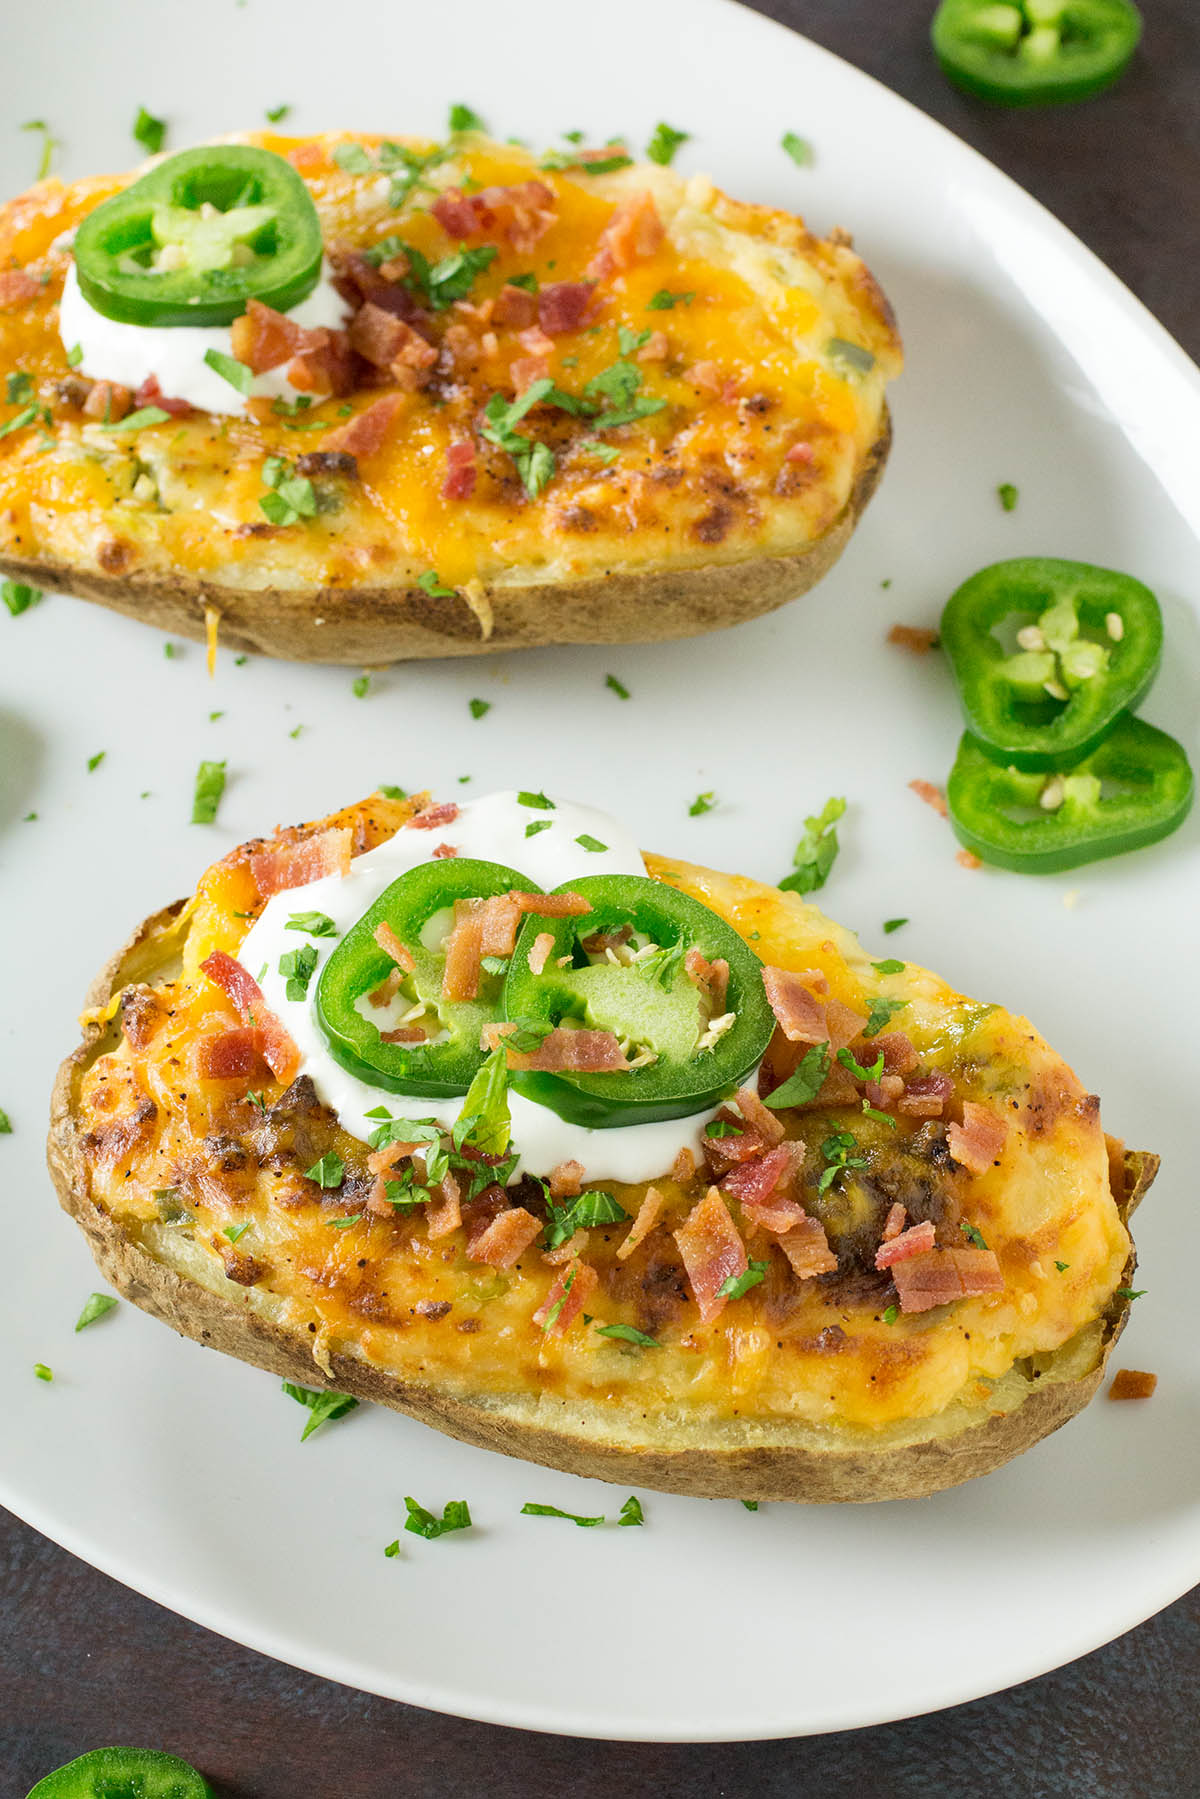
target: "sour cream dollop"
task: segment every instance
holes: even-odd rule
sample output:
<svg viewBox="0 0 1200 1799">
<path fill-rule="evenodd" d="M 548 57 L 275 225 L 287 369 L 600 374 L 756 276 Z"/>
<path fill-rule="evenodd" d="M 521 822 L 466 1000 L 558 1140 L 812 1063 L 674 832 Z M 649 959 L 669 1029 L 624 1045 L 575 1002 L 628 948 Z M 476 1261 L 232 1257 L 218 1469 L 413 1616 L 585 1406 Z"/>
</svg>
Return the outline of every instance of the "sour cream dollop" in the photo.
<svg viewBox="0 0 1200 1799">
<path fill-rule="evenodd" d="M 295 398 L 298 392 L 285 377 L 286 364 L 254 377 L 250 396 L 245 397 L 204 360 L 210 349 L 229 357 L 233 355 L 230 326 L 145 326 L 109 319 L 90 305 L 80 288 L 73 260 L 66 276 L 60 307 L 59 329 L 64 348 L 71 354 L 77 347 L 82 353 L 76 366 L 82 375 L 136 389 L 153 374 L 163 395 L 188 402 L 199 410 L 222 415 L 243 415 L 246 411 L 246 398 L 257 396 Z M 342 328 L 349 312 L 324 263 L 315 289 L 286 314 L 300 327 Z"/>
<path fill-rule="evenodd" d="M 328 876 L 272 896 L 242 943 L 238 958 L 259 983 L 268 1006 L 285 1026 L 301 1053 L 301 1069 L 350 1135 L 365 1141 L 379 1121 L 366 1115 L 381 1105 L 394 1117 L 434 1117 L 450 1127 L 462 1111 L 462 1099 L 434 1100 L 411 1098 L 365 1083 L 333 1060 L 316 1019 L 315 994 L 321 968 L 343 935 L 398 876 L 430 860 L 432 850 L 445 842 L 462 856 L 505 863 L 547 891 L 583 875 L 646 874 L 643 858 L 628 830 L 605 812 L 558 799 L 548 811 L 522 805 L 515 791 L 501 791 L 461 805 L 456 820 L 433 831 L 403 828 L 376 849 L 354 859 L 346 877 Z M 681 1147 L 699 1151 L 703 1126 L 716 1114 L 713 1108 L 682 1119 L 597 1130 L 574 1124 L 518 1094 L 509 1093 L 513 1149 L 521 1154 L 521 1171 L 543 1175 L 565 1160 L 579 1160 L 589 1179 L 647 1182 L 668 1172 Z M 317 949 L 318 961 L 304 1000 L 288 1000 L 280 958 L 304 942 Z M 308 910 L 325 913 L 336 926 L 337 938 L 312 938 L 287 929 L 288 918 Z M 531 821 L 549 825 L 529 838 L 525 830 Z M 578 842 L 582 836 L 606 846 L 591 851 Z"/>
</svg>

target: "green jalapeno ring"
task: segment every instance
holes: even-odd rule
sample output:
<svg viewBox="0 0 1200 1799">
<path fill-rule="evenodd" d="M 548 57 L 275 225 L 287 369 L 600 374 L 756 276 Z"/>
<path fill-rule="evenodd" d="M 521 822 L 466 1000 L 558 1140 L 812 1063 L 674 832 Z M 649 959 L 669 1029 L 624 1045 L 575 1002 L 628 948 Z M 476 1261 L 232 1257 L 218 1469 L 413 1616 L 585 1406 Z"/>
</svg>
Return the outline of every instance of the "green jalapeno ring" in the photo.
<svg viewBox="0 0 1200 1799">
<path fill-rule="evenodd" d="M 530 918 L 523 924 L 504 985 L 503 1008 L 506 1019 L 553 1028 L 566 1017 L 644 1043 L 657 1053 L 653 1063 L 624 1072 L 565 1074 L 526 1070 L 510 1072 L 510 1087 L 570 1121 L 595 1130 L 690 1116 L 710 1108 L 734 1090 L 762 1058 L 776 1024 L 763 988 L 760 962 L 734 929 L 702 903 L 664 884 L 636 876 L 589 876 L 565 883 L 556 891 L 580 893 L 593 907 L 585 920 Z M 707 1050 L 697 1051 L 701 1022 L 700 994 L 685 972 L 684 957 L 694 947 L 709 961 L 725 959 L 730 969 L 726 1009 L 735 1013 L 734 1023 Z M 618 968 L 587 964 L 577 938 L 627 925 L 663 950 L 661 961 Z M 555 939 L 539 975 L 529 968 L 529 954 L 538 935 L 547 932 Z M 567 968 L 557 966 L 562 957 L 571 957 Z"/>
<path fill-rule="evenodd" d="M 1054 873 L 1146 846 L 1176 831 L 1190 812 L 1194 794 L 1194 777 L 1184 748 L 1166 733 L 1128 714 L 1121 717 L 1098 747 L 1068 770 L 1046 773 L 1001 766 L 985 754 L 969 734 L 964 735 L 946 788 L 951 824 L 961 844 L 985 861 L 1021 873 Z"/>
<path fill-rule="evenodd" d="M 979 98 L 1013 106 L 1077 101 L 1103 91 L 1119 79 L 1141 39 L 1142 17 L 1130 0 L 942 0 L 931 25 L 932 45 L 943 72 L 955 85 Z"/>
<path fill-rule="evenodd" d="M 1048 557 L 1025 557 L 991 564 L 965 581 L 945 604 L 939 636 L 958 686 L 966 727 L 984 752 L 1007 765 L 1027 770 L 1063 768 L 1092 752 L 1122 712 L 1133 709 L 1150 690 L 1161 663 L 1163 635 L 1161 612 L 1154 594 L 1132 576 L 1084 563 Z M 1028 616 L 1036 647 L 1010 654 L 994 633 L 1011 616 Z M 1080 634 L 1081 625 L 1096 634 L 1093 639 Z"/>
<path fill-rule="evenodd" d="M 460 900 L 492 897 L 513 891 L 540 892 L 522 873 L 501 864 L 467 858 L 446 858 L 421 864 L 395 880 L 348 931 L 326 961 L 316 984 L 316 1017 L 334 1060 L 364 1082 L 393 1092 L 429 1099 L 464 1095 L 487 1052 L 480 1047 L 483 1027 L 500 1019 L 501 977 L 484 973 L 482 992 L 491 994 L 472 1001 L 444 1001 L 440 995 L 445 956 L 423 944 L 421 934 L 434 916 Z M 448 1033 L 440 1042 L 405 1045 L 384 1043 L 376 1026 L 356 1009 L 358 1000 L 378 987 L 397 965 L 375 940 L 375 928 L 386 922 L 414 957 L 415 969 L 410 979 L 416 993 Z"/>
<path fill-rule="evenodd" d="M 245 311 L 251 297 L 285 312 L 310 295 L 319 278 L 323 254 L 321 225 L 313 200 L 300 176 L 283 157 L 252 145 L 202 146 L 167 158 L 130 186 L 99 205 L 81 221 L 74 239 L 74 256 L 81 293 L 96 311 L 121 322 L 153 327 L 228 325 Z M 165 255 L 164 267 L 152 266 L 156 257 Z"/>
<path fill-rule="evenodd" d="M 164 1752 L 128 1747 L 111 1747 L 90 1751 L 44 1777 L 33 1787 L 27 1799 L 216 1799 L 210 1784 L 188 1764 Z"/>
</svg>

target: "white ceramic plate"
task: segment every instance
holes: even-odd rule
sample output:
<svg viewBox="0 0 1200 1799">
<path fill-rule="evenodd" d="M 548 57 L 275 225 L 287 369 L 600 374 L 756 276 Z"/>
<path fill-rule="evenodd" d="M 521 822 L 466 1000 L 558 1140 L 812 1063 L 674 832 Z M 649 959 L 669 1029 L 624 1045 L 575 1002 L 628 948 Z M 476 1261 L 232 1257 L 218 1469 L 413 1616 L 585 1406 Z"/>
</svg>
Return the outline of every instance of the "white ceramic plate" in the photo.
<svg viewBox="0 0 1200 1799">
<path fill-rule="evenodd" d="M 734 194 L 802 209 L 819 228 L 848 224 L 897 306 L 908 347 L 891 469 L 850 550 L 824 586 L 793 607 L 716 640 L 391 669 L 355 700 L 349 672 L 223 659 L 211 685 L 197 647 L 166 663 L 157 633 L 61 597 L 0 626 L 0 993 L 4 994 L 0 1099 L 16 1127 L 0 1144 L 4 1213 L 0 1498 L 44 1532 L 119 1579 L 226 1635 L 331 1678 L 436 1709 L 533 1728 L 620 1738 L 738 1739 L 860 1726 L 969 1699 L 1074 1658 L 1138 1622 L 1200 1579 L 1200 1468 L 1192 1154 L 1200 985 L 1195 939 L 1200 814 L 1165 846 L 1060 878 L 1037 880 L 957 867 L 949 828 L 907 791 L 909 777 L 944 780 L 958 735 L 955 703 L 943 666 L 884 647 L 890 621 L 930 621 L 961 577 L 1006 553 L 1057 552 L 1136 571 L 1162 596 L 1170 653 L 1146 714 L 1196 749 L 1200 660 L 1200 377 L 1183 355 L 1105 270 L 1025 195 L 923 116 L 824 52 L 726 1 L 450 1 L 421 11 L 365 0 L 332 20 L 326 0 L 257 0 L 200 9 L 43 0 L 0 31 L 6 91 L 62 131 L 67 173 L 128 164 L 137 105 L 168 116 L 174 145 L 259 121 L 266 106 L 291 101 L 295 126 L 441 130 L 448 100 L 467 99 L 497 130 L 547 142 L 570 127 L 643 140 L 659 117 L 694 133 L 679 166 L 711 170 Z M 182 892 L 224 848 L 277 822 L 316 815 L 387 780 L 453 793 L 462 774 L 479 787 L 553 784 L 594 804 L 618 799 L 647 845 L 771 879 L 784 872 L 803 817 L 834 791 L 851 798 L 827 907 L 877 945 L 885 916 L 912 918 L 888 948 L 933 965 L 964 990 L 1026 1009 L 1104 1100 L 1107 1128 L 1166 1157 L 1140 1225 L 1142 1299 L 1118 1358 L 1162 1377 L 1151 1404 L 1093 1408 L 1020 1462 L 962 1491 L 875 1508 L 761 1510 L 644 1494 L 647 1528 L 591 1530 L 517 1515 L 525 1499 L 614 1516 L 624 1493 L 461 1447 L 401 1417 L 362 1410 L 300 1446 L 302 1413 L 268 1376 L 184 1342 L 127 1305 L 78 1338 L 71 1326 L 95 1278 L 81 1237 L 56 1209 L 40 1152 L 48 1091 L 88 980 L 139 918 Z M 476 1531 L 382 1556 L 402 1522 L 402 1497 L 470 1499 Z M 187 824 L 197 760 L 225 756 L 232 776 L 216 829 Z M 32 176 L 34 142 L 9 129 L 0 141 L 4 192 Z M 816 163 L 798 170 L 777 146 L 785 128 L 811 139 Z M 687 803 L 706 788 L 721 804 L 694 820 Z M 604 687 L 611 669 L 634 691 L 626 706 Z M 1002 480 L 1021 488 L 1011 516 L 995 500 Z M 468 716 L 471 695 L 494 703 L 482 722 Z"/>
</svg>

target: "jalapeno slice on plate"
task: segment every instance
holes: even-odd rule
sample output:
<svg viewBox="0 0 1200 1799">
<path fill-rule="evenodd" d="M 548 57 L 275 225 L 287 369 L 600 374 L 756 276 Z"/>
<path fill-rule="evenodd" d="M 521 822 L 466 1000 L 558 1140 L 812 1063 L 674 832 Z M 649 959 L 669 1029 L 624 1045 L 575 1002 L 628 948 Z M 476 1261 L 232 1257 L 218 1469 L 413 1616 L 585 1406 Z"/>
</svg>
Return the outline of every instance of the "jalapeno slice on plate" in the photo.
<svg viewBox="0 0 1200 1799">
<path fill-rule="evenodd" d="M 971 577 L 949 598 L 941 619 L 940 637 L 958 685 L 966 725 L 986 755 L 1026 770 L 1066 768 L 1096 747 L 1120 713 L 1136 706 L 1151 687 L 1162 659 L 1162 616 L 1153 592 L 1131 576 L 1084 563 L 1033 556 L 993 564 Z"/>
<path fill-rule="evenodd" d="M 572 881 L 556 891 L 580 894 L 593 908 L 585 917 L 527 918 L 518 937 L 502 996 L 505 1018 L 516 1025 L 516 1052 L 510 1055 L 510 1083 L 517 1092 L 584 1126 L 606 1128 L 688 1116 L 715 1104 L 741 1082 L 763 1056 L 775 1023 L 765 996 L 759 960 L 732 927 L 693 898 L 642 876 L 593 876 Z M 549 1057 L 546 1036 L 578 1029 L 613 1034 L 627 1063 L 623 1071 L 593 1072 L 535 1065 Z M 691 951 L 708 964 L 728 964 L 728 982 L 706 976 Z M 553 944 L 539 944 L 533 967 L 529 962 L 538 938 L 548 932 Z"/>
<path fill-rule="evenodd" d="M 942 0 L 930 27 L 934 51 L 945 74 L 957 86 L 978 97 L 1008 105 L 1068 102 L 1085 98 L 1109 87 L 1123 72 L 1140 40 L 1143 19 L 1131 0 Z"/>
<path fill-rule="evenodd" d="M 1001 766 L 987 757 L 969 734 L 964 734 L 946 790 L 951 823 L 961 843 L 985 861 L 1022 873 L 1052 873 L 1150 845 L 1181 826 L 1192 804 L 1195 781 L 1185 751 L 1175 738 L 1128 714 L 1120 718 L 1098 748 L 1066 771 L 1036 772 Z"/>
<path fill-rule="evenodd" d="M 470 941 L 470 918 L 479 916 L 484 901 L 513 892 L 538 893 L 538 889 L 516 870 L 488 861 L 457 857 L 426 862 L 395 880 L 347 933 L 325 963 L 316 990 L 316 1015 L 334 1059 L 362 1080 L 395 1092 L 434 1099 L 465 1094 L 487 1051 L 480 1046 L 484 1027 L 498 1021 L 508 957 L 487 955 L 487 942 Z M 379 942 L 389 934 L 404 954 L 402 964 Z M 465 922 L 466 932 L 451 936 Z"/>
<path fill-rule="evenodd" d="M 78 226 L 73 249 L 80 289 L 93 309 L 115 320 L 145 326 L 212 326 L 232 323 L 254 298 L 282 312 L 296 305 L 314 289 L 324 250 L 316 207 L 302 179 L 282 157 L 256 146 L 212 145 L 185 151 L 164 160 L 133 184 L 96 207 Z"/>
<path fill-rule="evenodd" d="M 185 1762 L 163 1752 L 127 1747 L 111 1747 L 90 1751 L 37 1782 L 27 1799 L 216 1799 L 210 1784 Z"/>
</svg>

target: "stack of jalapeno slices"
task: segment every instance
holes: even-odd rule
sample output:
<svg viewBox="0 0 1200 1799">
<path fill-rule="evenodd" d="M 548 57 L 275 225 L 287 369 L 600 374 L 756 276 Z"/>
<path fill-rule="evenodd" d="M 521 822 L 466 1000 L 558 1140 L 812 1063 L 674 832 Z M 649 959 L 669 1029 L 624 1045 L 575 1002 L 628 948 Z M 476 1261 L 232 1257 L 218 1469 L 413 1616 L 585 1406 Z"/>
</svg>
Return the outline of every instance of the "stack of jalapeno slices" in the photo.
<svg viewBox="0 0 1200 1799">
<path fill-rule="evenodd" d="M 946 791 L 951 823 L 961 843 L 983 860 L 1018 872 L 1052 873 L 1151 844 L 1176 830 L 1190 810 L 1195 783 L 1185 750 L 1173 737 L 1132 715 L 1157 676 L 1162 654 L 1162 618 L 1155 595 L 1129 575 L 1074 561 L 1032 556 L 996 563 L 975 574 L 952 595 L 943 612 L 939 635 L 959 690 L 966 727 Z"/>
<path fill-rule="evenodd" d="M 506 1064 L 510 1088 L 574 1123 L 600 1129 L 690 1116 L 720 1103 L 760 1062 L 774 1027 L 757 957 L 726 922 L 693 898 L 643 876 L 611 875 L 578 878 L 546 895 L 513 868 L 484 860 L 457 858 L 426 863 L 397 878 L 346 934 L 326 962 L 316 988 L 316 1015 L 331 1053 L 342 1066 L 370 1085 L 417 1099 L 466 1095 L 490 1056 Z M 574 1069 L 569 1051 L 536 1066 L 548 1035 L 574 1031 L 610 1033 L 620 1048 L 620 1067 Z M 487 955 L 487 904 L 509 896 L 523 914 L 511 954 Z M 465 981 L 450 973 L 450 936 L 475 918 L 482 932 Z M 686 965 L 690 952 L 729 969 L 720 1013 Z"/>
</svg>

